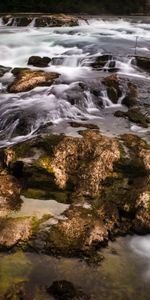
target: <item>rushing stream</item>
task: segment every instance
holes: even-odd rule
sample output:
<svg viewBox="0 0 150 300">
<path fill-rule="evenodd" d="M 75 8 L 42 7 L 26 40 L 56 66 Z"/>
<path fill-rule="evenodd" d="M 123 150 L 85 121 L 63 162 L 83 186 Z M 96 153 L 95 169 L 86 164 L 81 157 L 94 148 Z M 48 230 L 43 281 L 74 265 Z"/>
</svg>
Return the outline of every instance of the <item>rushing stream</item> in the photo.
<svg viewBox="0 0 150 300">
<path fill-rule="evenodd" d="M 123 119 L 118 119 L 113 116 L 114 112 L 119 109 L 126 109 L 121 105 L 122 97 L 119 99 L 117 104 L 113 104 L 107 95 L 105 87 L 101 85 L 102 78 L 110 74 L 109 70 L 110 60 L 103 70 L 95 70 L 91 68 L 90 63 L 95 61 L 97 56 L 103 54 L 112 54 L 117 72 L 122 79 L 127 78 L 134 81 L 140 88 L 140 93 L 141 105 L 145 105 L 147 113 L 149 113 L 149 96 L 147 91 L 149 86 L 149 77 L 147 73 L 139 69 L 132 63 L 135 52 L 135 41 L 138 36 L 138 42 L 136 51 L 138 55 L 149 56 L 150 38 L 150 26 L 146 17 L 141 18 L 137 18 L 121 19 L 122 18 L 96 19 L 80 20 L 80 26 L 76 27 L 35 28 L 33 21 L 29 26 L 24 28 L 12 26 L 4 26 L 1 20 L 0 33 L 0 65 L 11 67 L 27 67 L 27 61 L 31 55 L 49 56 L 52 60 L 48 67 L 44 69 L 47 71 L 56 71 L 61 75 L 51 87 L 39 87 L 26 93 L 14 94 L 10 94 L 5 91 L 8 85 L 14 78 L 10 71 L 1 78 L 0 87 L 1 98 L 0 105 L 0 146 L 8 145 L 29 138 L 33 135 L 45 130 L 49 123 L 53 121 L 53 126 L 49 127 L 52 132 L 64 132 L 67 134 L 75 134 L 69 126 L 67 121 L 76 120 L 97 124 L 101 130 L 110 134 L 118 134 L 127 131 L 136 132 L 148 138 L 149 130 L 140 127 Z M 98 95 L 93 95 L 93 89 L 100 91 Z M 23 131 L 19 130 L 19 128 L 25 127 Z"/>
</svg>

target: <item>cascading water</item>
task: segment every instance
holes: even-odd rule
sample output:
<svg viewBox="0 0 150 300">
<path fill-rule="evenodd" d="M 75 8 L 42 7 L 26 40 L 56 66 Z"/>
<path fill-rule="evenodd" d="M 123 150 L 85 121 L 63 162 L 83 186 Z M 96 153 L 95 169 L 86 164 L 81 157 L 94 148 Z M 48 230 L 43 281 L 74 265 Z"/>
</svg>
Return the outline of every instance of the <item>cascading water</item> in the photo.
<svg viewBox="0 0 150 300">
<path fill-rule="evenodd" d="M 120 133 L 124 131 L 124 124 L 129 131 L 134 127 L 129 124 L 114 118 L 113 113 L 121 106 L 125 91 L 115 104 L 110 100 L 106 91 L 106 87 L 102 83 L 102 79 L 107 76 L 113 74 L 110 72 L 117 72 L 122 79 L 138 81 L 140 85 L 149 85 L 149 77 L 147 73 L 139 69 L 132 63 L 135 48 L 135 37 L 138 36 L 138 46 L 137 50 L 139 55 L 147 55 L 150 39 L 150 28 L 145 20 L 133 19 L 124 20 L 119 18 L 114 20 L 97 18 L 81 19 L 78 27 L 34 28 L 36 18 L 33 18 L 28 27 L 16 27 L 16 20 L 9 19 L 5 26 L 1 18 L 0 23 L 0 32 L 1 36 L 0 45 L 0 65 L 12 68 L 17 67 L 27 67 L 27 62 L 30 56 L 35 55 L 42 56 L 47 56 L 51 58 L 51 62 L 45 70 L 48 72 L 55 71 L 61 75 L 51 87 L 39 87 L 25 93 L 11 94 L 7 92 L 7 85 L 15 79 L 10 71 L 1 77 L 0 93 L 1 97 L 0 104 L 0 147 L 28 138 L 37 133 L 45 126 L 51 122 L 55 123 L 55 130 L 57 133 L 57 124 L 64 121 L 77 120 L 83 122 L 94 122 L 103 130 L 110 131 L 111 134 Z M 112 55 L 112 59 L 108 60 L 104 66 L 99 68 L 93 68 L 92 65 L 98 57 L 107 53 Z M 144 100 L 148 105 L 148 97 L 144 96 Z M 31 66 L 29 67 L 33 69 L 38 69 Z M 120 121 L 120 127 L 117 125 Z"/>
</svg>

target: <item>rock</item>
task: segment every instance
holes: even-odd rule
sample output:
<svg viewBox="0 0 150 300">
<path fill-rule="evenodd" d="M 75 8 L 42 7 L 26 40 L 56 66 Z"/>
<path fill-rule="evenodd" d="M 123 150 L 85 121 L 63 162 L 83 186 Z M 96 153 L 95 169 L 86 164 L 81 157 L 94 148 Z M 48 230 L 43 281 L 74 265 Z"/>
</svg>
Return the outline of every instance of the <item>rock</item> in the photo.
<svg viewBox="0 0 150 300">
<path fill-rule="evenodd" d="M 118 92 L 116 88 L 112 87 L 108 87 L 107 89 L 107 93 L 108 97 L 112 102 L 116 104 L 118 101 Z"/>
<path fill-rule="evenodd" d="M 11 71 L 12 74 L 16 77 L 23 71 L 30 71 L 30 68 L 23 68 L 15 67 L 17 68 L 13 68 Z"/>
<path fill-rule="evenodd" d="M 122 104 L 127 106 L 129 108 L 135 106 L 137 103 L 138 93 L 138 89 L 136 85 L 130 82 L 128 82 L 128 89 L 127 93 L 125 97 L 122 101 Z"/>
<path fill-rule="evenodd" d="M 0 65 L 0 77 L 1 77 L 6 73 L 10 71 L 12 69 L 9 67 L 7 67 Z"/>
<path fill-rule="evenodd" d="M 135 59 L 137 66 L 145 70 L 146 71 L 150 71 L 150 58 L 149 57 L 135 56 Z"/>
<path fill-rule="evenodd" d="M 50 135 L 38 137 L 4 150 L 4 159 L 8 171 L 18 178 L 23 187 L 23 194 L 30 198 L 42 199 L 51 199 L 51 195 L 59 194 L 58 201 L 63 201 L 71 204 L 61 219 L 57 220 L 55 224 L 48 226 L 41 224 L 34 234 L 29 236 L 28 244 L 37 251 L 42 251 L 47 254 L 71 256 L 77 256 L 95 258 L 96 249 L 106 245 L 110 239 L 116 236 L 136 232 L 150 232 L 149 206 L 150 184 L 150 146 L 143 140 L 136 135 L 128 134 L 121 135 L 120 139 L 112 138 L 103 135 L 97 130 L 87 130 L 80 133 L 82 138 Z M 4 235 L 9 224 L 3 227 L 1 231 Z M 11 225 L 13 231 L 15 225 Z M 44 193 L 48 193 L 46 198 Z M 19 232 L 20 228 L 15 231 Z"/>
<path fill-rule="evenodd" d="M 135 109 L 129 109 L 128 112 L 118 111 L 117 111 L 113 114 L 117 117 L 122 117 L 126 118 L 126 116 L 129 120 L 130 121 L 137 124 L 138 125 L 145 128 L 148 128 L 150 122 L 150 118 L 146 115 L 145 115 L 141 112 L 140 111 L 138 108 L 133 108 Z"/>
<path fill-rule="evenodd" d="M 44 58 L 37 56 L 31 56 L 28 61 L 28 65 L 32 65 L 36 67 L 40 67 L 42 68 L 47 67 L 51 60 L 49 57 L 42 57 Z"/>
<path fill-rule="evenodd" d="M 22 27 L 28 26 L 31 22 L 32 22 L 33 18 L 29 16 L 21 16 L 23 17 L 18 17 L 14 18 L 14 22 L 17 26 Z"/>
<path fill-rule="evenodd" d="M 9 175 L 5 174 L 7 175 L 0 175 L 0 216 L 2 216 L 6 215 L 9 211 L 14 210 L 16 210 L 20 208 L 22 202 L 20 199 L 20 190 L 21 190 L 20 186 L 18 182 L 13 176 Z"/>
<path fill-rule="evenodd" d="M 119 159 L 120 155 L 119 147 L 116 139 L 107 138 L 96 131 L 87 130 L 82 133 L 83 137 L 82 139 L 67 137 L 64 138 L 55 148 L 53 156 L 53 161 L 51 161 L 51 166 L 56 177 L 56 184 L 61 188 L 65 188 L 68 183 L 76 187 L 75 188 L 76 192 L 85 195 L 93 196 L 97 194 L 102 180 L 104 180 L 112 170 L 114 161 Z M 79 162 L 82 161 L 82 164 Z"/>
<path fill-rule="evenodd" d="M 119 83 L 119 79 L 117 75 L 118 74 L 114 74 L 109 76 L 108 76 L 103 79 L 102 83 L 107 86 L 107 90 L 108 96 L 109 96 L 111 101 L 115 103 L 117 103 L 118 99 L 122 94 Z"/>
<path fill-rule="evenodd" d="M 94 62 L 90 64 L 93 68 L 98 69 L 100 69 L 104 67 L 108 61 L 112 59 L 112 55 L 106 55 L 108 54 L 104 55 L 103 55 L 96 57 Z"/>
<path fill-rule="evenodd" d="M 11 218 L 13 219 L 4 219 L 0 220 L 0 248 L 2 249 L 6 248 L 10 248 L 16 245 L 20 242 L 24 242 L 28 240 L 31 234 L 32 225 L 32 221 L 31 218 L 19 218 L 15 219 Z"/>
<path fill-rule="evenodd" d="M 28 70 L 22 69 L 24 70 L 17 70 L 17 75 L 15 69 L 16 78 L 13 83 L 11 83 L 8 87 L 8 92 L 12 93 L 16 93 L 25 92 L 30 90 L 36 87 L 41 86 L 47 86 L 51 85 L 54 81 L 56 79 L 60 76 L 59 75 L 58 73 L 49 72 L 49 73 L 42 71 L 38 71 Z"/>
<path fill-rule="evenodd" d="M 44 26 L 52 27 L 69 26 L 78 26 L 78 19 L 75 17 L 63 14 L 53 14 L 53 15 L 38 17 L 36 18 L 35 23 L 35 27 L 46 27 Z"/>
<path fill-rule="evenodd" d="M 34 15 L 24 16 L 19 16 L 15 17 L 14 15 L 9 15 L 3 16 L 3 24 L 7 25 L 8 26 L 13 26 L 15 23 L 15 26 L 23 26 L 21 27 L 27 26 L 31 24 L 31 22 L 34 22 L 34 26 L 37 27 L 51 27 L 70 26 L 77 26 L 79 25 L 78 20 L 76 17 L 63 14 L 50 14 L 48 15 L 37 16 L 35 17 Z"/>
<path fill-rule="evenodd" d="M 62 281 L 54 281 L 51 286 L 47 289 L 47 292 L 51 295 L 55 297 L 55 299 L 62 300 L 72 300 L 70 299 L 79 300 L 89 300 L 90 298 L 85 295 L 80 289 L 76 288 L 75 287 L 71 282 L 64 280 L 60 280 Z"/>
<path fill-rule="evenodd" d="M 65 214 L 67 220 L 61 221 L 50 229 L 49 234 L 45 248 L 46 252 L 54 254 L 62 254 L 66 256 L 74 256 L 77 252 L 80 257 L 81 256 L 94 253 L 94 250 L 100 248 L 103 244 L 103 246 L 107 244 L 108 240 L 108 232 L 103 221 L 97 214 L 96 210 L 84 208 L 81 206 L 77 206 L 75 207 L 71 207 Z"/>
</svg>

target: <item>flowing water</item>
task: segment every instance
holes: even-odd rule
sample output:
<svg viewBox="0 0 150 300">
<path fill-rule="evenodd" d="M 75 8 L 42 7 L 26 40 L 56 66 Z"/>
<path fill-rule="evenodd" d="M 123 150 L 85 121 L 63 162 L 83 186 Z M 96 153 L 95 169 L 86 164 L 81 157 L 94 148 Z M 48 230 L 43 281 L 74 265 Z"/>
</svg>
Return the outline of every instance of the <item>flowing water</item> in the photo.
<svg viewBox="0 0 150 300">
<path fill-rule="evenodd" d="M 90 18 L 85 21 L 81 19 L 79 27 L 34 28 L 34 19 L 28 27 L 15 27 L 15 21 L 14 26 L 4 25 L 1 18 L 0 27 L 0 65 L 11 67 L 26 67 L 29 57 L 33 55 L 48 56 L 53 60 L 45 70 L 58 72 L 62 76 L 50 87 L 39 87 L 29 92 L 16 94 L 9 94 L 6 90 L 9 83 L 14 79 L 10 71 L 1 78 L 0 87 L 0 147 L 26 139 L 47 129 L 52 132 L 71 134 L 76 134 L 69 125 L 68 122 L 73 120 L 97 124 L 101 130 L 110 134 L 119 134 L 125 131 L 130 131 L 135 132 L 149 139 L 149 129 L 144 129 L 134 124 L 122 119 L 118 119 L 114 117 L 114 112 L 119 109 L 125 110 L 126 108 L 121 105 L 122 98 L 119 99 L 117 104 L 113 104 L 107 95 L 106 88 L 101 82 L 103 77 L 111 74 L 109 71 L 110 60 L 102 70 L 93 70 L 90 63 L 95 61 L 96 57 L 102 54 L 111 54 L 116 63 L 116 68 L 120 78 L 132 81 L 139 86 L 140 94 L 140 103 L 149 115 L 150 110 L 149 99 L 149 74 L 139 69 L 132 63 L 135 50 L 135 41 L 138 36 L 137 55 L 149 56 L 150 46 L 150 25 L 147 17 L 141 17 L 124 19 L 118 18 L 96 18 L 98 19 Z M 49 127 L 50 122 L 53 122 L 53 126 Z M 96 89 L 97 94 L 92 93 Z M 19 129 L 24 127 L 24 131 Z"/>
</svg>

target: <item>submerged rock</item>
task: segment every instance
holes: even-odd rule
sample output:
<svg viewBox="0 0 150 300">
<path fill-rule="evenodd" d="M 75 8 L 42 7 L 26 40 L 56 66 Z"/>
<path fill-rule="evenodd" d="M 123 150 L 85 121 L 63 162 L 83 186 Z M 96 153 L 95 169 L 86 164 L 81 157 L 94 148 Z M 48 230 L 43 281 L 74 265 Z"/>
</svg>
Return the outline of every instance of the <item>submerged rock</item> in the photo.
<svg viewBox="0 0 150 300">
<path fill-rule="evenodd" d="M 28 65 L 32 65 L 36 67 L 40 67 L 42 68 L 47 67 L 51 60 L 49 57 L 32 56 L 31 56 L 28 61 Z"/>
<path fill-rule="evenodd" d="M 90 300 L 90 298 L 85 295 L 80 289 L 75 287 L 71 282 L 64 280 L 60 280 L 62 281 L 54 281 L 51 286 L 47 289 L 47 292 L 51 295 L 55 297 L 55 299 L 62 300 L 72 300 L 70 299 L 79 300 Z"/>
<path fill-rule="evenodd" d="M 54 81 L 56 79 L 60 76 L 59 75 L 58 73 L 50 72 L 49 73 L 42 71 L 36 71 L 25 69 L 20 69 L 16 71 L 15 72 L 15 76 L 17 77 L 14 81 L 14 82 L 9 85 L 8 88 L 8 92 L 12 93 L 16 93 L 25 92 L 30 90 L 38 86 L 47 86 L 51 85 Z"/>
</svg>

